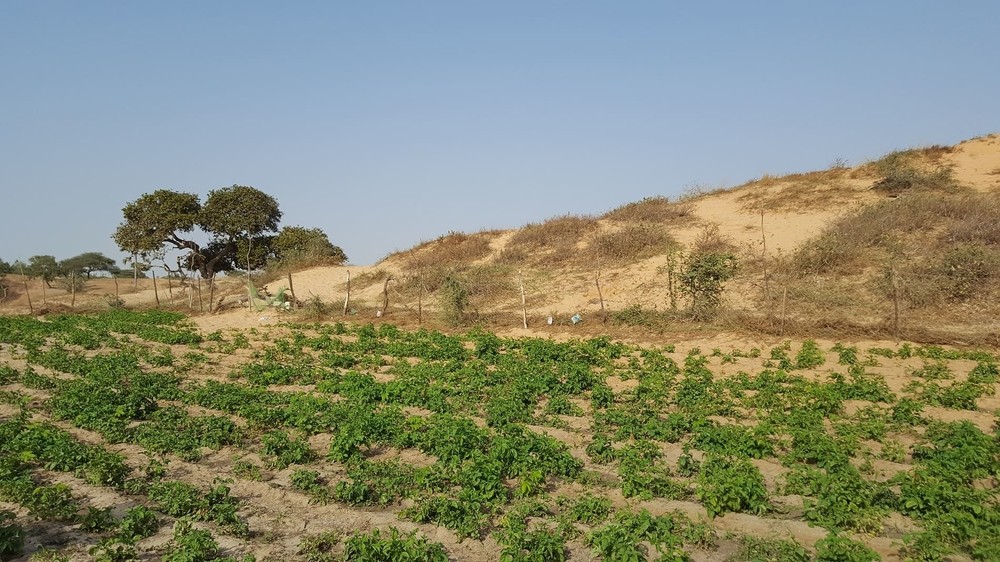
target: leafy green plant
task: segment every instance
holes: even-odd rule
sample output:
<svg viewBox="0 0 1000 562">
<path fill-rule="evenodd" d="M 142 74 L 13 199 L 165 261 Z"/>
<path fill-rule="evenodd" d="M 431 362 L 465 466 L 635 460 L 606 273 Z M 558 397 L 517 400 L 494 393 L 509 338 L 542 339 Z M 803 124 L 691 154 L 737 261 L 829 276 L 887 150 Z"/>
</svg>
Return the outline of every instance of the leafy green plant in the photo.
<svg viewBox="0 0 1000 562">
<path fill-rule="evenodd" d="M 809 339 L 804 341 L 799 351 L 796 356 L 795 364 L 795 368 L 800 369 L 808 369 L 820 366 L 825 363 L 825 356 L 817 344 L 814 340 Z"/>
<path fill-rule="evenodd" d="M 697 496 L 707 510 L 710 518 L 732 511 L 760 514 L 766 512 L 770 507 L 763 477 L 759 470 L 745 458 L 728 458 L 710 454 L 702 464 L 698 479 Z"/>
<path fill-rule="evenodd" d="M 658 516 L 652 516 L 647 510 L 636 513 L 620 512 L 612 522 L 588 534 L 585 539 L 586 544 L 605 560 L 622 562 L 641 560 L 646 560 L 648 553 L 644 543 L 648 543 L 661 555 L 659 560 L 679 562 L 690 560 L 690 556 L 682 547 L 686 543 L 707 547 L 714 546 L 716 537 L 708 525 L 693 523 L 684 515 L 679 512 L 673 512 Z"/>
<path fill-rule="evenodd" d="M 418 535 L 414 532 L 403 535 L 395 527 L 390 527 L 387 537 L 377 528 L 366 534 L 357 534 L 350 537 L 344 542 L 344 560 L 349 561 L 384 562 L 394 562 L 404 560 L 411 560 L 417 562 L 447 562 L 448 558 L 446 551 L 440 543 L 430 542 L 426 537 Z"/>
<path fill-rule="evenodd" d="M 612 504 L 609 499 L 588 494 L 585 494 L 577 499 L 565 513 L 566 517 L 571 521 L 583 523 L 589 525 L 595 525 L 607 519 L 612 510 Z"/>
<path fill-rule="evenodd" d="M 133 543 L 137 541 L 155 535 L 159 528 L 160 523 L 155 513 L 148 508 L 140 505 L 129 509 L 124 515 L 118 525 L 116 536 L 122 540 L 129 543 Z"/>
<path fill-rule="evenodd" d="M 317 503 L 321 505 L 325 504 L 329 501 L 330 491 L 317 471 L 302 469 L 297 469 L 289 476 L 292 487 L 305 493 L 310 497 L 310 502 Z"/>
<path fill-rule="evenodd" d="M 162 560 L 166 562 L 207 562 L 219 558 L 220 548 L 209 530 L 195 529 L 189 520 L 181 519 L 175 523 L 172 540 L 168 544 Z"/>
<path fill-rule="evenodd" d="M 816 543 L 816 553 L 815 558 L 816 562 L 876 562 L 880 560 L 878 554 L 860 542 L 835 534 L 831 534 Z"/>
<path fill-rule="evenodd" d="M 15 521 L 15 514 L 9 511 L 0 511 L 0 559 L 6 559 L 22 555 L 26 536 L 23 526 L 18 525 Z"/>
<path fill-rule="evenodd" d="M 235 477 L 253 481 L 262 481 L 264 476 L 261 470 L 261 467 L 246 459 L 235 459 L 232 464 L 232 472 Z"/>
<path fill-rule="evenodd" d="M 89 550 L 90 555 L 94 557 L 95 562 L 131 562 L 139 560 L 137 548 L 130 542 L 125 542 L 113 537 L 112 538 L 101 541 Z"/>
<path fill-rule="evenodd" d="M 35 488 L 25 503 L 32 515 L 40 519 L 54 519 L 67 521 L 75 519 L 77 513 L 80 507 L 69 486 L 61 483 L 49 485 L 42 485 Z"/>
<path fill-rule="evenodd" d="M 88 507 L 87 512 L 80 517 L 80 526 L 81 530 L 89 532 L 96 532 L 98 533 L 108 531 L 118 526 L 119 523 L 114 516 L 110 507 L 101 509 L 92 507 Z"/>
<path fill-rule="evenodd" d="M 270 464 L 276 468 L 281 469 L 285 468 L 292 464 L 305 464 L 315 459 L 316 455 L 310 448 L 308 442 L 291 438 L 285 431 L 275 430 L 262 435 L 262 453 L 271 458 Z"/>
<path fill-rule="evenodd" d="M 791 539 L 764 538 L 745 535 L 739 537 L 740 549 L 739 553 L 729 558 L 726 562 L 810 562 L 810 556 L 808 552 L 803 546 Z"/>
</svg>

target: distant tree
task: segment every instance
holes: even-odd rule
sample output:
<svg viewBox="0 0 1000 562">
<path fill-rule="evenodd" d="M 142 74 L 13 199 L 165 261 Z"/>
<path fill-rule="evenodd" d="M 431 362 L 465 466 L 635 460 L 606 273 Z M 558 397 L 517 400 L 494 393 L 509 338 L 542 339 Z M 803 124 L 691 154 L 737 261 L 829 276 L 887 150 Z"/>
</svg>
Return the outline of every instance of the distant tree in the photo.
<svg viewBox="0 0 1000 562">
<path fill-rule="evenodd" d="M 116 265 L 115 260 L 104 255 L 98 252 L 87 252 L 61 261 L 60 266 L 62 270 L 70 274 L 85 275 L 88 280 L 93 272 L 102 271 L 114 275 L 121 270 Z"/>
<path fill-rule="evenodd" d="M 124 219 L 112 237 L 121 250 L 135 257 L 150 257 L 162 252 L 165 247 L 186 251 L 186 268 L 199 271 L 203 278 L 210 278 L 240 257 L 236 255 L 240 241 L 247 243 L 248 252 L 252 251 L 255 240 L 266 233 L 276 231 L 282 215 L 274 198 L 252 187 L 235 185 L 230 187 L 210 191 L 203 206 L 197 195 L 162 189 L 142 196 L 123 208 Z M 196 226 L 210 236 L 209 244 L 200 244 L 190 237 Z"/>
<path fill-rule="evenodd" d="M 61 268 L 54 256 L 48 255 L 37 255 L 29 258 L 25 271 L 27 275 L 33 278 L 41 278 L 48 287 L 52 287 L 51 282 L 58 276 L 62 274 Z"/>
<path fill-rule="evenodd" d="M 0 260 L 0 275 L 14 273 L 15 270 L 13 265 L 1 259 Z"/>
</svg>

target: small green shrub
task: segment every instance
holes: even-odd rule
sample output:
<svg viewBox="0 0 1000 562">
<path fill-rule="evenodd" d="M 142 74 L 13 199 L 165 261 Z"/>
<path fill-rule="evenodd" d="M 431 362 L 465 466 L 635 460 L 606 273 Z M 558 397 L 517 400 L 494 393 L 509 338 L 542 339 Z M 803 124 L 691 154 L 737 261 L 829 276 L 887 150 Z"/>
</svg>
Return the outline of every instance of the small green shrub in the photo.
<svg viewBox="0 0 1000 562">
<path fill-rule="evenodd" d="M 697 496 L 707 510 L 711 518 L 731 511 L 761 514 L 769 509 L 768 494 L 762 474 L 749 460 L 740 458 L 729 458 L 718 456 L 709 456 L 702 464 L 698 479 Z"/>
<path fill-rule="evenodd" d="M 735 276 L 738 269 L 737 257 L 731 253 L 694 253 L 686 259 L 678 278 L 680 285 L 681 291 L 689 297 L 691 301 L 690 311 L 697 318 L 704 319 L 711 318 L 720 305 L 724 284 Z"/>
<path fill-rule="evenodd" d="M 371 533 L 354 535 L 345 541 L 344 556 L 344 561 L 387 562 L 395 562 L 403 560 L 410 560 L 422 562 L 448 562 L 448 557 L 442 544 L 431 542 L 424 536 L 419 536 L 414 532 L 404 535 L 392 526 L 387 537 L 378 529 L 374 529 Z"/>
<path fill-rule="evenodd" d="M 831 534 L 816 543 L 815 562 L 876 562 L 880 560 L 878 554 L 860 542 L 833 534 Z"/>
<path fill-rule="evenodd" d="M 9 558 L 20 556 L 23 551 L 26 535 L 23 527 L 15 523 L 15 514 L 9 511 L 0 511 L 0 558 L 5 560 Z"/>
</svg>

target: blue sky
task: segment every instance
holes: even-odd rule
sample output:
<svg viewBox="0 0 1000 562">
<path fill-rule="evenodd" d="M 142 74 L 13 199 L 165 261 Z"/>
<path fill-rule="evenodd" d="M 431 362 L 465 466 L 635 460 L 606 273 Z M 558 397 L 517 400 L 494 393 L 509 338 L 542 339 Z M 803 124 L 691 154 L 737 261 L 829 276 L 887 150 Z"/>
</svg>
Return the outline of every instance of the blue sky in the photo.
<svg viewBox="0 0 1000 562">
<path fill-rule="evenodd" d="M 587 1 L 423 2 L 166 2 L 6 0 L 0 4 L 0 254 L 7 261 L 47 253 L 61 259 L 91 250 L 122 257 L 110 238 L 126 203 L 159 187 L 197 193 L 235 184 L 252 185 L 278 198 L 286 224 L 321 228 L 359 265 L 448 232 L 514 227 L 564 213 L 595 214 L 648 195 L 678 195 L 693 186 L 726 187 L 761 175 L 824 169 L 839 157 L 855 164 L 895 149 L 955 142 L 1000 130 L 1000 43 L 996 39 L 1000 2 L 591 2 Z"/>
</svg>

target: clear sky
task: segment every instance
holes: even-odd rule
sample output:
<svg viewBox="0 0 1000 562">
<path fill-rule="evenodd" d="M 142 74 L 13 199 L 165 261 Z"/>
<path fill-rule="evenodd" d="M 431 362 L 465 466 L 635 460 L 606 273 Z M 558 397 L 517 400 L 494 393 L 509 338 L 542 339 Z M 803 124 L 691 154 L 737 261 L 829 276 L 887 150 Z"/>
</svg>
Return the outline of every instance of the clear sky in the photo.
<svg viewBox="0 0 1000 562">
<path fill-rule="evenodd" d="M 278 198 L 286 224 L 321 228 L 359 265 L 451 231 L 514 227 L 565 213 L 598 213 L 645 196 L 681 194 L 686 188 L 729 186 L 760 176 L 826 168 L 838 157 L 855 164 L 899 148 L 956 142 L 1000 129 L 1000 1 L 761 2 L 551 1 L 171 2 L 0 0 L 0 257 L 7 261 L 47 253 L 62 259 L 90 250 L 123 257 L 110 238 L 126 203 L 159 187 L 197 193 L 235 184 L 252 185 Z"/>
</svg>

